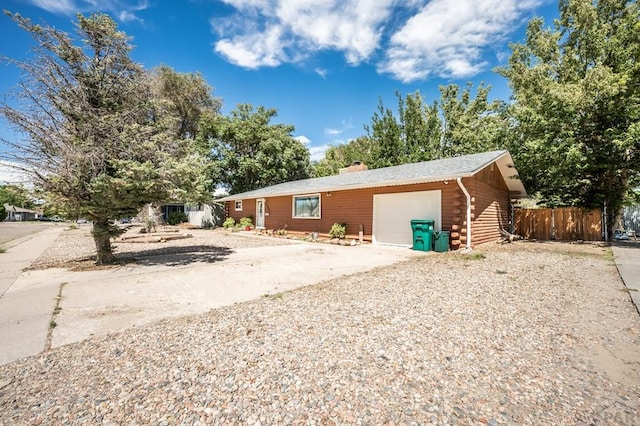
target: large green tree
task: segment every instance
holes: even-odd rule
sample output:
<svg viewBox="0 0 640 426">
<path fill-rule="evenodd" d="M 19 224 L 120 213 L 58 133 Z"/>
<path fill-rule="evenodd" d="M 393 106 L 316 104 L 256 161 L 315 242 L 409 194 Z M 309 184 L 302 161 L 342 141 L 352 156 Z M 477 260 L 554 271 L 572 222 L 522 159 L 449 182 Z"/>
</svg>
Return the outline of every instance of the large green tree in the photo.
<svg viewBox="0 0 640 426">
<path fill-rule="evenodd" d="M 347 143 L 329 147 L 325 152 L 324 158 L 318 161 L 313 164 L 313 176 L 318 177 L 334 175 L 338 174 L 340 169 L 348 166 L 356 162 L 362 162 L 370 166 L 372 157 L 372 142 L 367 136 L 361 136 Z"/>
<path fill-rule="evenodd" d="M 276 109 L 268 109 L 261 106 L 256 109 L 250 104 L 240 104 L 229 116 L 209 115 L 203 118 L 198 139 L 199 145 L 210 155 L 212 180 L 226 188 L 232 194 L 251 190 L 287 181 L 302 179 L 309 177 L 311 169 L 308 149 L 291 135 L 295 127 L 284 124 L 272 124 L 271 120 L 277 115 Z"/>
<path fill-rule="evenodd" d="M 495 150 L 504 148 L 507 141 L 505 137 L 510 127 L 510 121 L 506 112 L 506 105 L 499 100 L 489 101 L 490 86 L 480 85 L 477 89 L 475 97 L 472 96 L 472 86 L 469 82 L 464 89 L 454 84 L 440 87 L 441 97 L 439 104 L 442 120 L 442 136 L 439 148 L 438 158 L 449 157 Z"/>
<path fill-rule="evenodd" d="M 620 0 L 560 0 L 560 16 L 551 28 L 546 28 L 541 17 L 529 22 L 525 44 L 515 44 L 508 65 L 498 71 L 509 79 L 513 94 L 511 113 L 517 125 L 517 133 L 510 147 L 517 161 L 525 185 L 530 192 L 537 192 L 543 200 L 555 205 L 578 205 L 586 207 L 609 207 L 611 224 L 620 211 L 626 194 L 639 183 L 640 159 L 640 16 L 637 2 Z"/>
<path fill-rule="evenodd" d="M 437 100 L 429 105 L 418 91 L 412 94 L 407 94 L 404 100 L 399 93 L 396 94 L 398 99 L 398 118 L 401 129 L 401 142 L 404 149 L 403 162 L 409 163 L 414 162 L 427 161 L 441 157 L 442 151 L 441 147 L 442 143 L 442 124 Z"/>
<path fill-rule="evenodd" d="M 27 189 L 21 186 L 15 185 L 0 185 L 0 205 L 7 204 L 18 207 L 26 208 L 30 209 L 34 207 L 33 197 Z"/>
<path fill-rule="evenodd" d="M 391 166 L 406 163 L 406 156 L 404 142 L 402 132 L 402 122 L 401 124 L 390 108 L 384 106 L 381 98 L 378 105 L 378 110 L 373 114 L 371 125 L 365 125 L 365 130 L 368 138 L 372 144 L 372 153 L 369 166 L 376 168 Z"/>
<path fill-rule="evenodd" d="M 462 89 L 454 84 L 440 87 L 440 98 L 429 104 L 419 92 L 407 94 L 404 98 L 398 91 L 396 94 L 398 105 L 396 112 L 379 101 L 378 108 L 372 117 L 371 123 L 365 126 L 366 136 L 355 139 L 347 144 L 330 147 L 326 152 L 324 158 L 314 165 L 314 175 L 319 176 L 336 174 L 340 168 L 348 166 L 354 161 L 364 161 L 370 168 L 377 168 L 430 160 L 503 148 L 507 145 L 507 138 L 511 123 L 506 106 L 502 101 L 489 101 L 490 87 L 481 84 L 473 97 L 471 83 Z"/>
<path fill-rule="evenodd" d="M 85 216 L 93 221 L 93 236 L 97 250 L 97 264 L 109 263 L 115 260 L 109 239 L 120 231 L 110 224 L 110 220 L 134 215 L 146 203 L 168 200 L 188 201 L 201 195 L 207 186 L 203 171 L 206 161 L 194 148 L 194 142 L 182 137 L 180 108 L 174 107 L 171 99 L 160 97 L 156 87 L 158 80 L 130 58 L 131 46 L 127 37 L 108 15 L 77 16 L 76 37 L 51 27 L 35 25 L 21 16 L 8 14 L 16 23 L 33 37 L 36 43 L 32 56 L 22 61 L 13 61 L 23 72 L 24 77 L 14 97 L 1 104 L 0 112 L 25 138 L 20 141 L 5 141 L 13 146 L 10 160 L 17 162 L 48 195 L 48 199 L 61 207 L 68 216 Z"/>
</svg>

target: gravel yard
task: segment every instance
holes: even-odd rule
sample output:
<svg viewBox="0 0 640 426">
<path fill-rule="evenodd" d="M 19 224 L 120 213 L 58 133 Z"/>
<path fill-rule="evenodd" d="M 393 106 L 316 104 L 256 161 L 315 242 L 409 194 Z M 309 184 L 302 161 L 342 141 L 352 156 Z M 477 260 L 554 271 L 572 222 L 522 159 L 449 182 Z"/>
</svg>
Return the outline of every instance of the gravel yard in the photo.
<svg viewBox="0 0 640 426">
<path fill-rule="evenodd" d="M 502 246 L 484 245 L 470 255 L 444 254 L 429 256 L 216 310 L 203 315 L 167 320 L 66 346 L 0 367 L 0 424 L 121 424 L 491 424 L 640 424 L 640 319 L 618 275 L 607 247 L 553 243 L 518 243 Z M 219 234 L 228 247 L 240 236 Z M 257 238 L 255 244 L 283 243 L 269 238 Z M 40 263 L 60 261 L 49 257 Z"/>
<path fill-rule="evenodd" d="M 215 254 L 221 249 L 228 249 L 258 247 L 274 245 L 291 244 L 289 240 L 270 238 L 253 238 L 225 231 L 221 229 L 210 230 L 200 229 L 179 229 L 180 233 L 190 234 L 191 238 L 179 239 L 166 242 L 152 243 L 145 243 L 120 241 L 112 242 L 112 246 L 117 257 L 122 261 L 133 262 L 146 257 L 180 253 L 194 253 L 194 261 L 208 254 Z M 32 265 L 31 269 L 44 269 L 52 267 L 91 268 L 96 256 L 96 250 L 94 242 L 90 234 L 91 228 L 89 224 L 77 228 L 65 230 L 59 237 Z M 139 234 L 140 226 L 133 226 L 124 235 Z M 172 230 L 177 231 L 177 227 L 159 227 L 157 231 Z"/>
</svg>

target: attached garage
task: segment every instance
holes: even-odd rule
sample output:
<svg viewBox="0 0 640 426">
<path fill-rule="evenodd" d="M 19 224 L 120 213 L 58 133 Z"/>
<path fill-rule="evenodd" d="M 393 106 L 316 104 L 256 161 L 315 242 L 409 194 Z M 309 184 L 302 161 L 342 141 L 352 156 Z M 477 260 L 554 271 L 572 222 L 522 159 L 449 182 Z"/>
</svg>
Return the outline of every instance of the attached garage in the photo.
<svg viewBox="0 0 640 426">
<path fill-rule="evenodd" d="M 251 217 L 260 229 L 302 234 L 314 233 L 327 236 L 334 223 L 345 225 L 348 240 L 362 238 L 373 243 L 412 246 L 411 219 L 434 219 L 434 231 L 449 231 L 451 249 L 492 241 L 500 237 L 500 229 L 509 229 L 510 199 L 526 197 L 526 192 L 518 176 L 513 160 L 507 151 L 494 151 L 444 159 L 369 170 L 362 163 L 346 168 L 337 175 L 287 182 L 225 197 L 219 201 L 225 202 L 226 216 L 238 220 L 243 217 Z M 313 201 L 314 209 L 310 212 L 297 209 L 299 200 Z M 263 202 L 264 218 L 256 212 L 256 202 Z"/>
<path fill-rule="evenodd" d="M 373 199 L 373 233 L 372 238 L 374 243 L 400 245 L 412 245 L 412 232 L 410 224 L 411 219 L 431 219 L 435 221 L 434 230 L 441 230 L 442 224 L 441 204 L 442 196 L 442 190 L 409 192 L 386 194 L 374 194 Z"/>
</svg>

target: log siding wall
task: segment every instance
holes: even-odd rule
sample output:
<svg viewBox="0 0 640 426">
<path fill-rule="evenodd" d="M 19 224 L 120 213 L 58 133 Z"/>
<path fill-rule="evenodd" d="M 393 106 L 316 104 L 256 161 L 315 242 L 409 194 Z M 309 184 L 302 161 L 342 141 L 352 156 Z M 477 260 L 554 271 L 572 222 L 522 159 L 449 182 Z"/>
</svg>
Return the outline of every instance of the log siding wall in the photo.
<svg viewBox="0 0 640 426">
<path fill-rule="evenodd" d="M 509 230 L 509 214 L 510 204 L 508 188 L 497 168 L 492 164 L 478 173 L 471 179 L 463 179 L 463 182 L 466 186 L 472 198 L 472 246 L 494 241 L 500 238 L 500 229 Z M 466 229 L 466 219 L 463 227 Z M 464 241 L 466 245 L 466 237 Z"/>
<path fill-rule="evenodd" d="M 455 250 L 466 244 L 466 198 L 454 180 L 449 180 L 446 184 L 442 181 L 432 183 L 391 186 L 375 188 L 325 192 L 320 193 L 321 201 L 321 219 L 292 218 L 292 195 L 265 198 L 265 228 L 275 230 L 285 228 L 290 231 L 328 233 L 333 223 L 346 223 L 348 235 L 357 235 L 362 224 L 366 240 L 371 240 L 373 216 L 373 196 L 377 194 L 388 194 L 406 192 L 441 190 L 442 222 L 439 229 L 451 232 L 451 248 Z M 463 183 L 472 197 L 472 246 L 497 239 L 500 235 L 500 227 L 507 229 L 509 202 L 508 190 L 497 168 L 489 166 L 473 177 L 463 179 Z M 244 199 L 242 211 L 234 211 L 234 200 L 226 203 L 227 217 L 233 217 L 237 222 L 241 217 L 256 216 L 256 199 Z"/>
</svg>

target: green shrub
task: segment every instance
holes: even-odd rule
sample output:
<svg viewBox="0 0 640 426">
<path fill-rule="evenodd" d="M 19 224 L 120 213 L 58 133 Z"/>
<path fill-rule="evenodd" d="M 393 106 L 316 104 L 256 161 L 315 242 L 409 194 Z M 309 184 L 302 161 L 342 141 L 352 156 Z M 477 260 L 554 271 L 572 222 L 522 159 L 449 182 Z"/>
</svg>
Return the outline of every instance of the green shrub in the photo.
<svg viewBox="0 0 640 426">
<path fill-rule="evenodd" d="M 245 229 L 247 226 L 251 226 L 252 224 L 252 219 L 249 217 L 244 217 L 240 219 L 239 224 L 239 225 L 241 229 Z"/>
<path fill-rule="evenodd" d="M 0 203 L 0 222 L 4 221 L 6 219 L 7 215 L 6 209 L 5 209 L 3 204 Z"/>
<path fill-rule="evenodd" d="M 337 238 L 341 239 L 345 238 L 346 234 L 346 224 L 342 224 L 334 223 L 331 228 L 329 232 L 329 234 L 331 238 Z"/>
<path fill-rule="evenodd" d="M 235 221 L 233 217 L 228 217 L 223 223 L 223 228 L 228 229 L 235 227 Z"/>
<path fill-rule="evenodd" d="M 154 217 L 147 217 L 144 223 L 143 232 L 146 233 L 151 233 L 156 231 L 156 225 L 157 227 L 156 221 Z"/>
<path fill-rule="evenodd" d="M 170 225 L 177 225 L 181 223 L 188 222 L 188 217 L 184 212 L 176 211 L 169 214 L 167 221 Z"/>
</svg>

